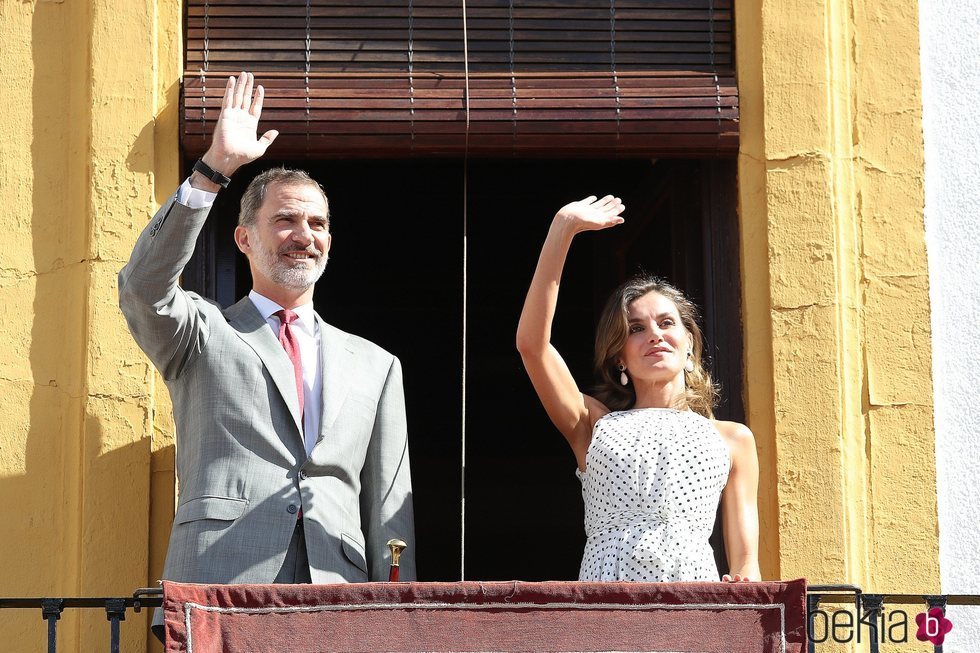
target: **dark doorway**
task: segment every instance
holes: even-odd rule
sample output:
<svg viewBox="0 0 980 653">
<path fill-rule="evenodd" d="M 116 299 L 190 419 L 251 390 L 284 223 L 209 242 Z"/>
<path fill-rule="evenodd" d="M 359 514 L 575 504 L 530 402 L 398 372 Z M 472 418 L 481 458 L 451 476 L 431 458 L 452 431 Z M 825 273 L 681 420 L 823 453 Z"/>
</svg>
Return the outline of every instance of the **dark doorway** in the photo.
<svg viewBox="0 0 980 653">
<path fill-rule="evenodd" d="M 584 390 L 592 383 L 591 361 L 593 330 L 599 310 L 612 288 L 639 268 L 667 277 L 702 306 L 713 372 L 722 382 L 725 401 L 718 412 L 722 419 L 741 419 L 741 357 L 734 163 L 729 161 L 571 160 L 477 160 L 466 165 L 464 214 L 464 163 L 458 160 L 306 161 L 285 163 L 306 169 L 322 182 L 330 199 L 334 242 L 326 274 L 317 287 L 316 309 L 330 323 L 376 342 L 398 356 L 403 363 L 410 430 L 420 581 L 460 580 L 462 548 L 461 536 L 463 385 L 463 290 L 466 283 L 465 474 L 465 579 L 576 579 L 584 538 L 581 495 L 572 454 L 539 405 L 514 347 L 516 324 L 542 241 L 555 211 L 565 203 L 592 194 L 617 193 L 627 205 L 626 224 L 611 230 L 578 236 L 566 265 L 553 340 Z M 240 194 L 260 166 L 237 174 L 230 189 L 220 195 L 184 284 L 229 305 L 250 288 L 248 268 L 230 240 Z"/>
</svg>

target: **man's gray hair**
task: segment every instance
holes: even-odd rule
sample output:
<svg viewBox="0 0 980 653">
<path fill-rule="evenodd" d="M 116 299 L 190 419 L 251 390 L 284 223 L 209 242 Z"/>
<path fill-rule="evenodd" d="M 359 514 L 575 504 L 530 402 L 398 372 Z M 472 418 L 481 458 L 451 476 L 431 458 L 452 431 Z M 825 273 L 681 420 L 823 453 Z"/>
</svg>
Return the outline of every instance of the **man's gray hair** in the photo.
<svg viewBox="0 0 980 653">
<path fill-rule="evenodd" d="M 255 177 L 247 187 L 241 199 L 238 225 L 251 228 L 255 223 L 257 218 L 257 213 L 264 201 L 268 188 L 271 184 L 278 183 L 288 185 L 307 185 L 315 187 L 320 193 L 327 207 L 327 217 L 329 229 L 329 203 L 322 186 L 311 177 L 306 171 L 281 167 L 275 167 L 264 171 Z"/>
</svg>

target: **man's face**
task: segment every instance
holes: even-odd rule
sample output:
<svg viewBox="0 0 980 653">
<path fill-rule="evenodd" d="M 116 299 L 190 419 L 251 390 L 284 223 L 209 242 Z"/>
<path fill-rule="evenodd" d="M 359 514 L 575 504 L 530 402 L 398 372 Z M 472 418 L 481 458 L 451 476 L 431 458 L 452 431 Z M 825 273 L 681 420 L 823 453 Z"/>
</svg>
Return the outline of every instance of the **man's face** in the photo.
<svg viewBox="0 0 980 653">
<path fill-rule="evenodd" d="M 319 189 L 309 184 L 291 184 L 273 183 L 268 186 L 264 201 L 257 213 L 255 223 L 248 227 L 239 227 L 236 231 L 236 241 L 250 261 L 255 289 L 261 293 L 270 285 L 293 291 L 303 291 L 312 287 L 322 274 L 328 259 L 331 236 L 328 230 L 328 207 Z"/>
</svg>

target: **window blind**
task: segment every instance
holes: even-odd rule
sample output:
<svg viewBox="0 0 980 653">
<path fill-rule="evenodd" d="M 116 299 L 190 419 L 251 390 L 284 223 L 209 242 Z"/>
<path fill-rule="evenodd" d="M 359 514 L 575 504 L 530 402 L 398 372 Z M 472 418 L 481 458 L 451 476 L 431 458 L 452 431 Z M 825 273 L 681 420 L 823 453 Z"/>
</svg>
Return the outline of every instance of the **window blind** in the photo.
<svg viewBox="0 0 980 653">
<path fill-rule="evenodd" d="M 279 129 L 278 156 L 331 158 L 459 155 L 712 157 L 733 155 L 738 148 L 738 93 L 733 69 L 732 0 L 465 0 L 427 0 L 187 0 L 186 63 L 183 83 L 182 136 L 184 151 L 193 156 L 204 152 L 218 112 L 226 77 L 248 69 L 267 90 L 262 127 Z"/>
</svg>

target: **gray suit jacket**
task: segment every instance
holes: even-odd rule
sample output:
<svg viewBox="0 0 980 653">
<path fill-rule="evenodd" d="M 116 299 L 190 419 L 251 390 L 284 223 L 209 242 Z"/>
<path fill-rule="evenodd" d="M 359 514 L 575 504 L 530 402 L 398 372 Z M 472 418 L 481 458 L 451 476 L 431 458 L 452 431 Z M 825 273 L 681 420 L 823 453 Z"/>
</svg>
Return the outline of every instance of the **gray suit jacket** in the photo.
<svg viewBox="0 0 980 653">
<path fill-rule="evenodd" d="M 410 544 L 401 561 L 401 580 L 415 580 L 412 496 L 401 371 L 398 359 L 372 343 L 329 326 L 319 317 L 323 390 L 320 432 L 309 458 L 305 450 L 292 365 L 274 333 L 247 297 L 225 310 L 178 286 L 178 278 L 191 255 L 209 209 L 191 210 L 171 198 L 139 237 L 131 258 L 119 275 L 120 305 L 135 339 L 163 376 L 171 394 L 177 431 L 176 469 L 179 483 L 179 498 L 164 570 L 164 579 L 206 583 L 271 583 L 280 569 L 301 507 L 313 583 L 387 580 L 390 558 L 385 542 L 394 536 Z"/>
</svg>

